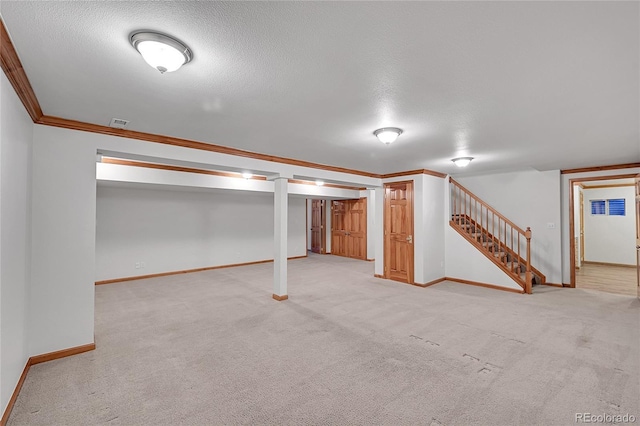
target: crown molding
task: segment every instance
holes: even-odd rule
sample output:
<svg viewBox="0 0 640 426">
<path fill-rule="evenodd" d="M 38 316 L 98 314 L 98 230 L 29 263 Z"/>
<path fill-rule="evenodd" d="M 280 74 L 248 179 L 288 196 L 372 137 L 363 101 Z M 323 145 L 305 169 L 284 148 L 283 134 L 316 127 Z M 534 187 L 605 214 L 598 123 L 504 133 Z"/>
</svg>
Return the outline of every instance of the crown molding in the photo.
<svg viewBox="0 0 640 426">
<path fill-rule="evenodd" d="M 32 120 L 36 122 L 43 116 L 43 112 L 35 95 L 35 93 L 29 81 L 2 19 L 0 19 L 0 65 Z"/>
<path fill-rule="evenodd" d="M 445 178 L 449 175 L 439 172 L 426 169 L 418 169 L 416 170 L 406 171 L 402 172 L 387 174 L 383 174 L 379 176 L 381 179 L 385 179 L 398 177 L 402 177 L 411 175 L 424 174 L 433 176 L 441 178 Z"/>
<path fill-rule="evenodd" d="M 640 168 L 640 163 L 627 163 L 623 164 L 600 166 L 596 166 L 590 167 L 569 169 L 565 169 L 560 171 L 561 174 L 571 174 L 589 172 L 605 171 L 610 170 L 615 170 L 629 168 Z"/>
<path fill-rule="evenodd" d="M 217 176 L 237 178 L 246 179 L 239 173 L 224 172 L 212 170 L 193 168 L 146 162 L 130 160 L 126 160 L 110 157 L 103 157 L 101 163 L 120 165 L 146 168 L 163 170 L 183 172 L 201 174 Z M 253 176 L 247 179 L 254 180 L 261 180 L 265 181 L 268 179 L 264 176 Z"/>
<path fill-rule="evenodd" d="M 88 132 L 139 140 L 143 141 L 183 147 L 260 160 L 284 164 L 363 176 L 377 178 L 381 177 L 378 174 L 357 170 L 282 157 L 252 152 L 203 142 L 180 138 L 156 134 L 116 128 L 73 120 L 63 118 L 44 115 L 35 123 L 49 126 Z"/>
<path fill-rule="evenodd" d="M 157 134 L 121 129 L 58 117 L 45 115 L 42 110 L 6 28 L 3 22 L 0 18 L 0 31 L 1 35 L 0 52 L 0 62 L 3 70 L 34 123 L 49 126 L 127 138 L 188 148 L 278 163 L 329 171 L 381 179 L 421 174 L 425 174 L 442 178 L 446 178 L 447 174 L 435 171 L 423 169 L 387 174 L 381 174 L 283 157 L 258 153 L 219 145 Z"/>
</svg>

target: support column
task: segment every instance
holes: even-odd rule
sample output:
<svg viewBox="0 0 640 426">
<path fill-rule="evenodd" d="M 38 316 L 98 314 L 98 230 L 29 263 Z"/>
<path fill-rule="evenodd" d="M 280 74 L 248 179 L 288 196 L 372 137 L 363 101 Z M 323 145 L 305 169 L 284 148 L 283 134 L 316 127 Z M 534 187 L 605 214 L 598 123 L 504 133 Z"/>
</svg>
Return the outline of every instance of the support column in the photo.
<svg viewBox="0 0 640 426">
<path fill-rule="evenodd" d="M 376 217 L 375 210 L 376 202 L 375 189 L 370 189 L 366 190 L 367 202 L 367 260 L 374 260 L 376 256 L 375 251 L 375 246 L 376 224 Z"/>
<path fill-rule="evenodd" d="M 275 300 L 282 301 L 288 299 L 287 290 L 287 237 L 288 207 L 288 178 L 276 178 L 274 181 L 274 270 L 273 297 Z"/>
<path fill-rule="evenodd" d="M 374 239 L 375 247 L 375 276 L 384 276 L 384 219 L 383 221 L 384 213 L 384 188 L 375 188 L 375 209 L 374 207 L 375 223 Z"/>
</svg>

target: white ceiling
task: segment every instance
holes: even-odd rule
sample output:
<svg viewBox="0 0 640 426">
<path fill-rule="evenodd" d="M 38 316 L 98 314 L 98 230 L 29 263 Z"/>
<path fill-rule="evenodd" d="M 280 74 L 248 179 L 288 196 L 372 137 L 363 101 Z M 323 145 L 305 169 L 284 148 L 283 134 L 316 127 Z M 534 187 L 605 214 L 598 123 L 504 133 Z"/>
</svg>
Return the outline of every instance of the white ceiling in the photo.
<svg viewBox="0 0 640 426">
<path fill-rule="evenodd" d="M 0 11 L 45 114 L 106 125 L 115 117 L 131 120 L 129 129 L 180 137 L 269 154 L 380 173 L 426 168 L 448 173 L 460 172 L 450 161 L 452 157 L 469 155 L 477 158 L 464 172 L 474 173 L 531 168 L 542 170 L 640 162 L 640 33 L 639 2 L 132 2 L 17 2 L 1 0 Z M 137 28 L 163 31 L 185 41 L 194 52 L 194 60 L 177 72 L 162 75 L 147 65 L 130 45 L 127 36 Z M 384 125 L 401 127 L 405 133 L 392 146 L 383 146 L 371 133 Z"/>
</svg>

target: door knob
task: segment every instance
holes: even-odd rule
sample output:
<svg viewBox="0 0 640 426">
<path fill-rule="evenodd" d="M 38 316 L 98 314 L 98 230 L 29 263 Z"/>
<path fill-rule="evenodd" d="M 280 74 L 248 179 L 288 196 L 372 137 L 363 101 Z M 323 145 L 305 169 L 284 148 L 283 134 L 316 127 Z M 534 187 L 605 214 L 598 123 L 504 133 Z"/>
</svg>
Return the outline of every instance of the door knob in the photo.
<svg viewBox="0 0 640 426">
<path fill-rule="evenodd" d="M 410 235 L 408 236 L 407 236 L 406 240 L 410 243 L 412 243 L 412 236 Z"/>
</svg>

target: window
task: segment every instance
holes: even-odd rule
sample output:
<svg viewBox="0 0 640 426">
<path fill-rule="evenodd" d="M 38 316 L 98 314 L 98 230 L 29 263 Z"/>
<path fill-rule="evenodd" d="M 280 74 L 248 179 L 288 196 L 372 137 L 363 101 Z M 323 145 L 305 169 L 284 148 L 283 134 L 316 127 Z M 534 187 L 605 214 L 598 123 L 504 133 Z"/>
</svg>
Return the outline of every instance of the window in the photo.
<svg viewBox="0 0 640 426">
<path fill-rule="evenodd" d="M 605 200 L 591 200 L 591 214 L 594 215 L 605 215 Z"/>
<path fill-rule="evenodd" d="M 611 216 L 625 216 L 625 198 L 619 199 L 611 199 L 607 200 L 608 204 L 608 214 Z"/>
<path fill-rule="evenodd" d="M 625 201 L 624 197 L 619 199 L 597 200 L 590 200 L 591 206 L 591 215 L 598 215 L 621 216 L 625 216 L 626 214 Z"/>
</svg>

